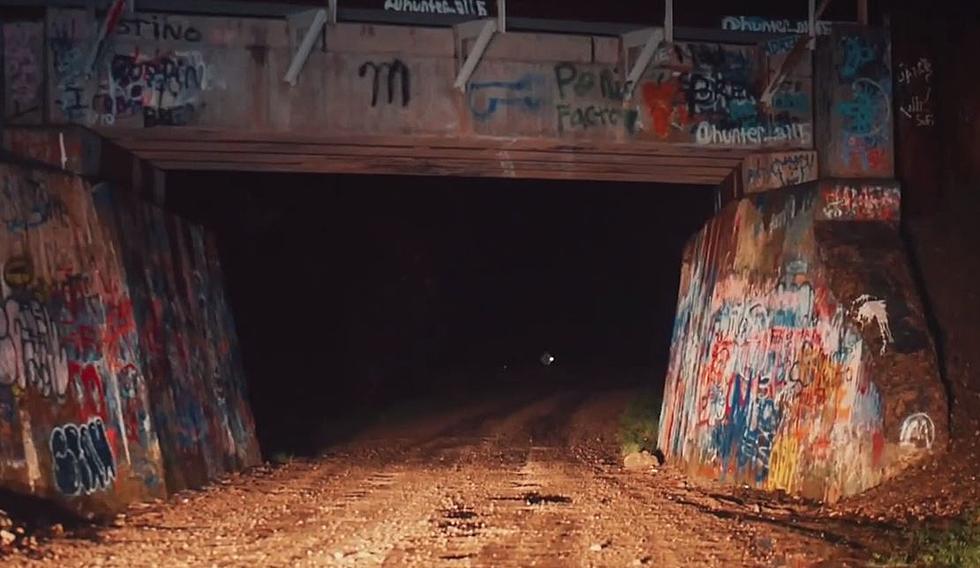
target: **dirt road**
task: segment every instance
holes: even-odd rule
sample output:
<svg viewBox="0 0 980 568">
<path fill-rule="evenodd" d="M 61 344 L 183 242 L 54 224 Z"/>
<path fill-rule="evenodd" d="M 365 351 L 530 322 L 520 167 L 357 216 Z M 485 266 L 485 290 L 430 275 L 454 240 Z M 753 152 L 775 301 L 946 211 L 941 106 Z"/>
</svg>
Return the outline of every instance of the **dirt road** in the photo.
<svg viewBox="0 0 980 568">
<path fill-rule="evenodd" d="M 629 391 L 591 392 L 577 391 L 467 404 L 419 418 L 390 422 L 364 432 L 345 446 L 314 460 L 295 460 L 281 466 L 260 468 L 199 491 L 179 495 L 170 502 L 134 508 L 121 527 L 98 531 L 94 536 L 54 539 L 40 547 L 44 558 L 8 557 L 10 564 L 73 566 L 593 566 L 800 566 L 828 560 L 837 566 L 860 549 L 859 545 L 808 525 L 800 508 L 782 508 L 714 487 L 694 487 L 669 468 L 630 472 L 621 467 L 615 435 L 617 417 L 633 393 Z"/>
</svg>

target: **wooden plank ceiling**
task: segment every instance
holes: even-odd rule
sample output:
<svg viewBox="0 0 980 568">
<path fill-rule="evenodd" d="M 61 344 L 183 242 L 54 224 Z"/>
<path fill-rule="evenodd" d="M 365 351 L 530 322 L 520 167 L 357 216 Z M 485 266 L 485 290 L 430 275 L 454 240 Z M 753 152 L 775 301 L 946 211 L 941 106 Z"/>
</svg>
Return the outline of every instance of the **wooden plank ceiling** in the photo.
<svg viewBox="0 0 980 568">
<path fill-rule="evenodd" d="M 178 127 L 160 127 L 143 129 L 105 128 L 99 132 L 117 144 L 164 170 L 213 170 L 452 176 L 649 182 L 716 185 L 724 179 L 749 151 L 631 141 L 627 143 L 474 137 L 459 138 L 411 136 L 316 136 Z"/>
</svg>

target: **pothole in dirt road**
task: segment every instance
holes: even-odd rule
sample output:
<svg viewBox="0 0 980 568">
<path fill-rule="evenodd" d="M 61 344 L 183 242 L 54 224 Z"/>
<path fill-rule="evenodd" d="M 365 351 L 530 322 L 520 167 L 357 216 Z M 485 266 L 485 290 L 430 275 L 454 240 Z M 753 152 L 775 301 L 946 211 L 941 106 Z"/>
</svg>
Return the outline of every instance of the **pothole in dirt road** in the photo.
<svg viewBox="0 0 980 568">
<path fill-rule="evenodd" d="M 393 484 L 397 477 L 394 473 L 373 473 L 366 480 L 366 484 L 376 487 L 385 487 Z"/>
<path fill-rule="evenodd" d="M 446 560 L 465 560 L 470 559 L 475 557 L 477 555 L 474 553 L 468 553 L 464 554 L 451 554 L 441 555 L 439 559 Z"/>
<path fill-rule="evenodd" d="M 367 491 L 363 490 L 353 490 L 343 494 L 343 497 L 348 500 L 357 500 L 363 498 L 367 495 Z"/>
<path fill-rule="evenodd" d="M 478 516 L 472 509 L 461 504 L 453 504 L 455 505 L 442 510 L 441 518 L 433 519 L 437 527 L 448 536 L 453 537 L 475 537 L 486 525 L 482 521 L 476 520 Z"/>
<path fill-rule="evenodd" d="M 523 502 L 529 505 L 558 504 L 566 505 L 572 502 L 571 498 L 566 496 L 554 494 L 542 494 L 536 491 L 527 492 L 519 496 L 509 497 L 493 497 L 492 500 L 501 501 L 516 501 Z"/>
<path fill-rule="evenodd" d="M 476 517 L 476 513 L 469 509 L 463 508 L 445 510 L 444 516 L 449 519 L 459 519 L 466 520 L 471 519 Z"/>
</svg>

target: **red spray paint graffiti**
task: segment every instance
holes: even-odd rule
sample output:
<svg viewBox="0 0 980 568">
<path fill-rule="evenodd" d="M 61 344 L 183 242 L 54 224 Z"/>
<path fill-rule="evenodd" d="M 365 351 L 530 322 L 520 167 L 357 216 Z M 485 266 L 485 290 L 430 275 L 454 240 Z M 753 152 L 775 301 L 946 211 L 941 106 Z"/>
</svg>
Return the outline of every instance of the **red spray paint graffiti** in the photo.
<svg viewBox="0 0 980 568">
<path fill-rule="evenodd" d="M 69 374 L 69 383 L 74 386 L 75 393 L 79 400 L 83 416 L 97 416 L 107 419 L 105 404 L 105 394 L 102 380 L 94 364 L 82 364 L 71 360 L 68 364 Z"/>
<path fill-rule="evenodd" d="M 670 82 L 662 83 L 648 82 L 642 85 L 642 95 L 652 123 L 652 130 L 658 137 L 666 139 L 669 135 L 672 122 L 682 126 L 688 123 L 688 116 L 687 109 L 683 101 L 676 101 L 680 91 L 678 82 Z"/>
</svg>

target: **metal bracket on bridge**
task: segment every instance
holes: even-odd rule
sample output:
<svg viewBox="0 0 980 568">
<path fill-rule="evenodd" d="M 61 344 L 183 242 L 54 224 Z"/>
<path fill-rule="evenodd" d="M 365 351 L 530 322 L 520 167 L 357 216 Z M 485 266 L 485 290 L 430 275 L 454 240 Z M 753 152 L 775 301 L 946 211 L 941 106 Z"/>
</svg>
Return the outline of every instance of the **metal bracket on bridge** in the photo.
<svg viewBox="0 0 980 568">
<path fill-rule="evenodd" d="M 816 28 L 817 24 L 816 13 L 816 0 L 808 0 L 808 49 L 813 52 L 816 48 Z"/>
<path fill-rule="evenodd" d="M 809 0 L 809 28 L 807 37 L 799 38 L 791 50 L 782 62 L 779 69 L 770 79 L 760 98 L 763 104 L 769 106 L 777 89 L 786 79 L 792 70 L 802 58 L 808 47 L 812 52 L 816 47 L 816 23 L 822 16 L 831 0 L 822 0 L 820 6 L 814 9 L 815 0 Z"/>
<path fill-rule="evenodd" d="M 624 52 L 624 61 L 628 62 L 628 55 L 631 48 L 643 45 L 639 54 L 626 76 L 624 91 L 624 100 L 628 100 L 632 95 L 634 87 L 655 57 L 658 53 L 658 49 L 664 44 L 665 32 L 663 28 L 648 28 L 621 35 Z"/>
<path fill-rule="evenodd" d="M 325 24 L 336 24 L 337 0 L 328 0 L 328 7 L 324 9 L 307 10 L 288 17 L 290 28 L 301 29 L 304 25 L 308 25 L 302 40 L 292 59 L 283 80 L 294 87 L 301 71 L 307 60 L 314 46 L 322 31 L 324 39 L 326 33 Z"/>
<path fill-rule="evenodd" d="M 106 41 L 113 33 L 122 15 L 128 4 L 128 0 L 114 0 L 110 5 L 102 22 L 98 29 L 98 34 L 92 45 L 87 58 L 85 61 L 84 74 L 89 75 L 94 69 L 100 53 Z"/>
<path fill-rule="evenodd" d="M 479 63 L 492 38 L 499 28 L 498 20 L 490 19 L 482 19 L 463 23 L 455 26 L 457 38 L 457 53 L 460 58 L 464 51 L 464 42 L 475 37 L 475 41 L 464 62 L 458 72 L 454 85 L 458 89 L 465 92 L 469 79 Z"/>
</svg>

